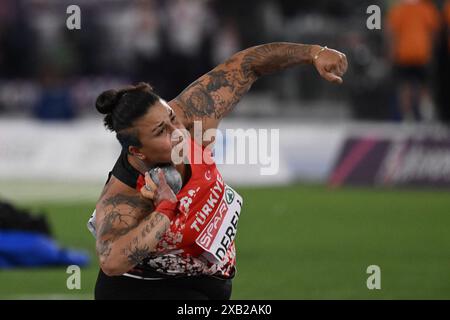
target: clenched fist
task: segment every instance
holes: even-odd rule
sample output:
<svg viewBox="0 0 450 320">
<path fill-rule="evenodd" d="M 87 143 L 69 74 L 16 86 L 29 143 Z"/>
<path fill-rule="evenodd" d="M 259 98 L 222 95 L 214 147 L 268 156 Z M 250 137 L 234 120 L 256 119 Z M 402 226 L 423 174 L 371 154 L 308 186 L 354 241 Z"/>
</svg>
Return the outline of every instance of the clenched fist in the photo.
<svg viewBox="0 0 450 320">
<path fill-rule="evenodd" d="M 343 82 L 343 76 L 347 70 L 348 65 L 346 55 L 336 50 L 314 45 L 311 50 L 311 60 L 313 65 L 314 65 L 321 76 L 328 81 L 339 84 Z"/>
</svg>

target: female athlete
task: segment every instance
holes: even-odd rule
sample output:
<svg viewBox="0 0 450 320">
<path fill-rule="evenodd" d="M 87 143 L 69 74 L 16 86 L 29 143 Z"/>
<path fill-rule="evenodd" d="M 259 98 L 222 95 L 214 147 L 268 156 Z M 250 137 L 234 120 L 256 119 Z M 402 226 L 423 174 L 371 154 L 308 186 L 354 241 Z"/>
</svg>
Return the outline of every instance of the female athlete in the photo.
<svg viewBox="0 0 450 320">
<path fill-rule="evenodd" d="M 96 205 L 95 227 L 96 231 L 96 247 L 100 268 L 95 289 L 95 299 L 229 299 L 235 270 L 236 254 L 234 240 L 242 204 L 241 196 L 224 182 L 209 152 L 209 145 L 181 134 L 190 152 L 183 155 L 184 163 L 173 163 L 172 150 L 177 140 L 172 137 L 185 129 L 194 136 L 194 121 L 200 121 L 204 130 L 216 128 L 223 117 L 228 114 L 259 77 L 297 65 L 312 64 L 323 78 L 331 82 L 340 84 L 347 69 L 346 56 L 338 51 L 319 46 L 280 42 L 260 45 L 238 52 L 229 59 L 195 81 L 173 100 L 167 103 L 156 94 L 150 86 L 144 83 L 120 89 L 103 92 L 97 99 L 96 106 L 99 112 L 106 115 L 104 121 L 107 128 L 115 133 L 122 147 L 122 152 L 109 175 L 108 180 Z M 161 169 L 158 176 L 159 184 L 151 179 L 147 169 L 162 164 L 173 164 L 183 180 L 181 190 L 176 194 L 171 190 Z M 204 154 L 209 161 L 193 162 L 192 156 L 197 150 Z"/>
</svg>

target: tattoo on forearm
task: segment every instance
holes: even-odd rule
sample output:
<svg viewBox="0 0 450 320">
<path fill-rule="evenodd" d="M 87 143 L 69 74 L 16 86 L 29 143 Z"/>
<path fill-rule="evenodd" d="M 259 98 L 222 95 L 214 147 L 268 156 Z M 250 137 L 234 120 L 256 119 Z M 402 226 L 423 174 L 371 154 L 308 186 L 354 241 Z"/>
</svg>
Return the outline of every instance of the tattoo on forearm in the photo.
<svg viewBox="0 0 450 320">
<path fill-rule="evenodd" d="M 124 235 L 137 226 L 140 220 L 154 209 L 152 203 L 138 196 L 133 196 L 118 194 L 103 200 L 103 204 L 106 212 L 102 222 L 99 228 L 98 235 L 99 238 L 109 234 L 113 237 L 116 237 Z M 123 213 L 123 205 L 126 205 L 127 212 Z"/>
<path fill-rule="evenodd" d="M 145 244 L 141 245 L 140 246 L 138 237 L 135 237 L 129 247 L 125 248 L 123 252 L 125 256 L 126 256 L 129 263 L 134 266 L 140 263 L 147 257 L 152 253 L 149 246 Z"/>
<path fill-rule="evenodd" d="M 134 266 L 139 264 L 140 263 L 151 254 L 151 251 L 148 246 L 143 247 L 145 248 L 140 248 L 136 247 L 132 249 L 128 256 L 128 260 L 130 263 L 130 264 Z"/>
<path fill-rule="evenodd" d="M 96 248 L 99 255 L 101 257 L 104 259 L 106 259 L 110 255 L 112 247 L 111 249 L 112 240 L 107 240 L 103 241 L 99 240 L 101 241 L 97 241 L 97 243 Z"/>
<path fill-rule="evenodd" d="M 155 213 L 145 219 L 145 220 L 149 220 L 148 221 L 145 225 L 141 233 L 141 237 L 144 238 L 155 228 L 156 224 L 160 222 L 163 218 L 163 217 L 164 216 L 157 212 L 155 212 Z"/>
<path fill-rule="evenodd" d="M 158 228 L 155 232 L 156 225 L 162 221 L 164 216 L 157 212 L 155 212 L 150 218 L 146 218 L 148 221 L 142 231 L 140 237 L 135 237 L 131 243 L 128 247 L 124 249 L 123 254 L 126 256 L 129 263 L 134 266 L 142 262 L 147 257 L 152 254 L 152 250 L 148 244 L 149 239 L 146 239 L 151 232 L 155 231 L 154 237 L 155 242 L 159 241 L 168 228 L 170 224 L 166 219 L 162 228 Z"/>
<path fill-rule="evenodd" d="M 170 227 L 170 223 L 166 220 L 164 223 L 164 227 L 156 231 L 155 236 L 156 241 L 159 242 L 163 237 L 166 232 L 169 228 Z"/>
<path fill-rule="evenodd" d="M 118 194 L 103 200 L 102 203 L 105 209 L 105 214 L 98 228 L 97 235 L 97 243 L 96 247 L 99 255 L 102 259 L 108 258 L 111 252 L 113 242 L 120 237 L 125 235 L 138 226 L 140 220 L 154 210 L 152 203 L 138 196 L 134 196 Z M 126 206 L 126 210 L 124 209 L 124 205 Z"/>
<path fill-rule="evenodd" d="M 269 44 L 255 47 L 246 54 L 243 59 L 242 68 L 246 71 L 243 73 L 248 74 L 254 71 L 258 77 L 264 75 L 273 73 L 287 68 L 293 66 L 310 61 L 310 50 L 311 46 L 307 45 L 287 43 L 271 43 Z"/>
<path fill-rule="evenodd" d="M 114 237 L 118 237 L 126 234 L 132 229 L 137 226 L 139 221 L 134 215 L 130 214 L 123 214 L 119 211 L 114 211 L 114 210 L 107 213 L 104 218 L 98 233 L 99 237 L 102 237 L 109 234 Z"/>
<path fill-rule="evenodd" d="M 97 245 L 97 251 L 100 258 L 104 261 L 110 256 L 114 242 L 137 227 L 141 226 L 139 232 L 126 247 L 122 251 L 130 265 L 136 265 L 153 252 L 149 243 L 153 242 L 157 244 L 171 224 L 164 219 L 164 215 L 154 211 L 150 216 L 149 212 L 153 211 L 153 205 L 138 196 L 131 196 L 119 194 L 102 201 L 106 212 L 98 230 Z M 164 224 L 158 226 L 162 220 Z"/>
<path fill-rule="evenodd" d="M 227 113 L 232 110 L 246 92 L 250 89 L 252 85 L 260 76 L 272 73 L 296 65 L 310 61 L 310 46 L 298 44 L 280 42 L 257 46 L 248 49 L 237 54 L 227 61 L 205 75 L 193 83 L 187 88 L 176 98 L 177 102 L 183 110 L 186 118 L 191 121 L 198 120 L 204 117 L 210 117 L 216 119 L 220 119 Z"/>
</svg>

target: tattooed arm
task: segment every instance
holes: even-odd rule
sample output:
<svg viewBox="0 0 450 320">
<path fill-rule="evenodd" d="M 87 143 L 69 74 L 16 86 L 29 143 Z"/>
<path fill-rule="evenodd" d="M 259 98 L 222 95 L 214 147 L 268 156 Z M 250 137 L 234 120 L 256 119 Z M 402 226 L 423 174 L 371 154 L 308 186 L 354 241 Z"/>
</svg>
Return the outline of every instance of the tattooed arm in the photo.
<svg viewBox="0 0 450 320">
<path fill-rule="evenodd" d="M 154 210 L 152 201 L 143 197 L 138 193 L 125 186 L 112 175 L 110 182 L 105 187 L 105 191 L 98 203 L 96 207 L 97 216 L 96 220 L 97 228 L 97 233 L 96 248 L 102 270 L 109 276 L 120 275 L 128 271 L 138 264 L 152 252 L 164 233 L 169 228 L 170 222 L 166 216 Z"/>
<path fill-rule="evenodd" d="M 186 128 L 191 129 L 195 120 L 202 121 L 203 130 L 217 127 L 221 119 L 230 112 L 252 85 L 259 77 L 302 64 L 313 64 L 321 76 L 330 82 L 342 83 L 342 77 L 348 67 L 345 55 L 335 50 L 325 49 L 320 46 L 281 42 L 276 42 L 252 47 L 237 53 L 229 59 L 198 79 L 185 89 L 182 93 L 169 103 L 181 117 Z"/>
</svg>

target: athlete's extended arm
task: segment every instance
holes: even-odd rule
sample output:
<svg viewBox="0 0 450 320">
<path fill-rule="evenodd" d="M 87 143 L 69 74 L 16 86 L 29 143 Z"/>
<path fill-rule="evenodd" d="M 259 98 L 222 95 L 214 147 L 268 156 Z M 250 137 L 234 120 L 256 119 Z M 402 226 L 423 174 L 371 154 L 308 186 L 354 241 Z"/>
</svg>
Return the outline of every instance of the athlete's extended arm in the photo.
<svg viewBox="0 0 450 320">
<path fill-rule="evenodd" d="M 342 83 L 342 77 L 347 69 L 347 61 L 345 55 L 335 50 L 322 48 L 321 46 L 281 42 L 277 42 L 251 47 L 235 54 L 229 59 L 195 81 L 173 100 L 169 103 L 173 108 L 178 109 L 180 115 L 185 126 L 190 130 L 195 120 L 202 120 L 204 130 L 217 127 L 220 121 L 239 101 L 259 77 L 291 67 L 304 64 L 313 64 L 321 76 L 330 82 Z"/>
</svg>

